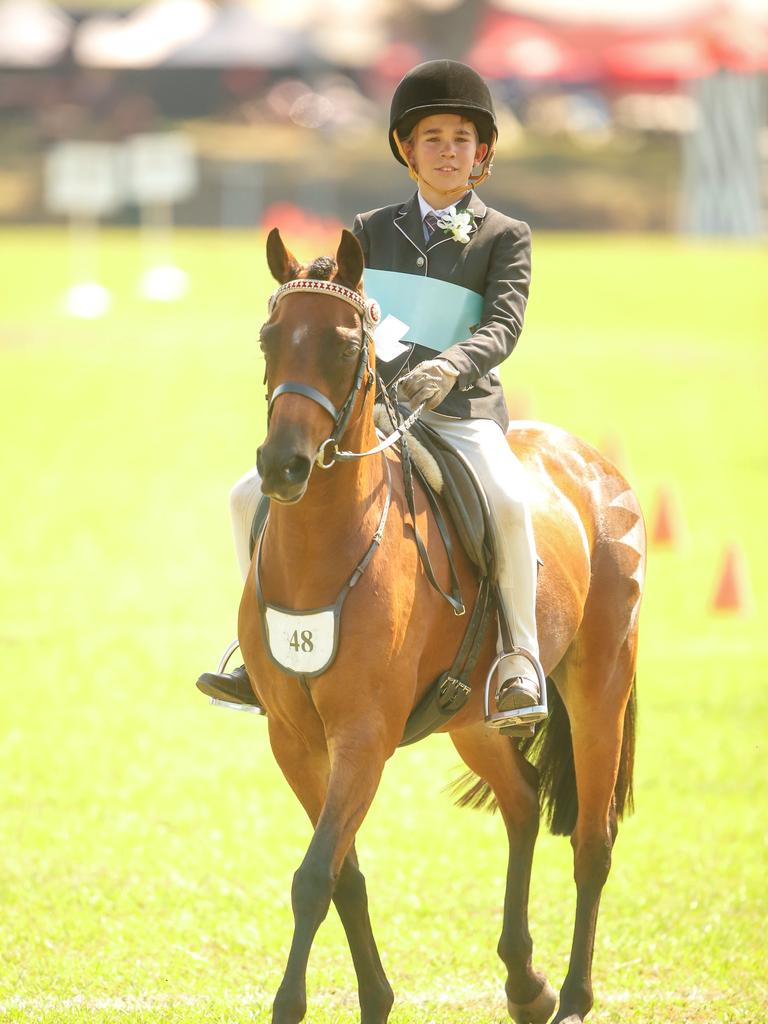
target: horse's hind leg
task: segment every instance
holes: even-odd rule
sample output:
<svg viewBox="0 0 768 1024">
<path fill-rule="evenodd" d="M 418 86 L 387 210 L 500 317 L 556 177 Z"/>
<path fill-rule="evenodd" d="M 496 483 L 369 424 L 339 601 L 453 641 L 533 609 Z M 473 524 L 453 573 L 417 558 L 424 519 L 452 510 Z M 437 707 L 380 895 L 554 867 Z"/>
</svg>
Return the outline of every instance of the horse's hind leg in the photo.
<svg viewBox="0 0 768 1024">
<path fill-rule="evenodd" d="M 368 916 L 365 880 L 358 868 L 353 846 L 354 836 L 369 807 L 380 779 L 385 759 L 365 744 L 345 747 L 336 744 L 334 762 L 328 775 L 326 759 L 322 782 L 312 772 L 306 748 L 300 743 L 294 752 L 292 737 L 283 737 L 276 741 L 274 722 L 270 731 L 275 755 L 286 777 L 315 824 L 315 833 L 304 858 L 294 877 L 291 893 L 295 927 L 286 970 L 273 1005 L 273 1024 L 299 1024 L 306 1012 L 306 969 L 312 942 L 333 898 L 347 935 L 358 978 L 362 1024 L 385 1024 L 393 1001 L 392 992 L 383 971 Z"/>
<path fill-rule="evenodd" d="M 542 1024 L 549 1020 L 557 1001 L 556 994 L 545 977 L 532 968 L 532 942 L 528 926 L 528 902 L 533 853 L 539 827 L 539 809 L 536 771 L 520 753 L 515 742 L 480 725 L 450 733 L 459 753 L 469 768 L 490 786 L 497 800 L 508 833 L 509 853 L 502 931 L 497 952 L 507 968 L 506 990 L 510 1015 L 517 1024 Z"/>
<path fill-rule="evenodd" d="M 618 652 L 605 649 L 605 637 L 610 634 L 603 618 L 602 629 L 590 629 L 588 621 L 583 624 L 575 646 L 555 673 L 555 679 L 564 698 L 571 726 L 578 810 L 571 838 L 574 856 L 574 877 L 577 889 L 577 903 L 569 968 L 560 993 L 560 1003 L 555 1024 L 580 1024 L 593 1005 L 591 974 L 596 929 L 601 893 L 610 871 L 612 850 L 617 835 L 616 786 L 620 770 L 631 780 L 633 742 L 624 732 L 625 714 L 634 716 L 634 710 L 627 707 L 633 684 L 635 661 L 635 637 L 630 633 Z M 630 748 L 622 751 L 623 742 Z"/>
</svg>

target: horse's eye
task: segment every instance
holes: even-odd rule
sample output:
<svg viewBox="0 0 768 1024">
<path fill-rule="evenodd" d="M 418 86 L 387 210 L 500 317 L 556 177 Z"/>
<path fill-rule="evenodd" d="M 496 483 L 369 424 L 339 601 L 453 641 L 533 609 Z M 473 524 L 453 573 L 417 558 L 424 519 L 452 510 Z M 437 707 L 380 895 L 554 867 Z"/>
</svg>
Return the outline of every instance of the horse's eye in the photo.
<svg viewBox="0 0 768 1024">
<path fill-rule="evenodd" d="M 356 356 L 359 354 L 360 348 L 359 344 L 355 343 L 350 343 L 345 346 L 342 354 L 344 358 L 351 358 Z"/>
</svg>

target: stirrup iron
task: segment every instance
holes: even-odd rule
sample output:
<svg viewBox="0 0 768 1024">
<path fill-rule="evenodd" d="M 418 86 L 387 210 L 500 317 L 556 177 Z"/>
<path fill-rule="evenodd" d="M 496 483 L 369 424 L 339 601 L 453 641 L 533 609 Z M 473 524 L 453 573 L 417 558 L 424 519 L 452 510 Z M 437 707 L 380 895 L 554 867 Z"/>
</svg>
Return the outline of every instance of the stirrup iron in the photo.
<svg viewBox="0 0 768 1024">
<path fill-rule="evenodd" d="M 228 701 L 212 697 L 209 697 L 210 704 L 232 710 L 245 712 L 262 716 L 266 715 L 264 708 L 260 706 L 249 704 L 241 704 L 234 701 Z M 221 658 L 217 670 L 218 675 L 224 673 L 229 662 L 233 654 L 239 647 L 239 640 L 234 640 L 229 644 Z"/>
<path fill-rule="evenodd" d="M 514 646 L 508 651 L 502 651 L 492 663 L 486 678 L 484 700 L 484 721 L 489 727 L 499 729 L 515 726 L 525 727 L 532 726 L 546 718 L 548 713 L 546 678 L 538 659 L 525 648 Z M 496 671 L 504 660 L 516 656 L 524 657 L 534 668 L 539 685 L 540 701 L 538 705 L 504 711 L 497 710 L 495 692 L 493 699 L 493 711 L 491 711 L 491 689 Z"/>
</svg>

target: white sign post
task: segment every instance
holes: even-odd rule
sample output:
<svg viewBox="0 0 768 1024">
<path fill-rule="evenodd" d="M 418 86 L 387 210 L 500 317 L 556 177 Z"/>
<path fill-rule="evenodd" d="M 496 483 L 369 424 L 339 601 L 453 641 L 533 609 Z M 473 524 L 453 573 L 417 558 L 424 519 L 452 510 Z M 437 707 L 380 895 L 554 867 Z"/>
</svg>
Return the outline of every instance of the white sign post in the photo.
<svg viewBox="0 0 768 1024">
<path fill-rule="evenodd" d="M 106 143 L 72 141 L 57 144 L 48 152 L 45 168 L 45 197 L 48 208 L 53 212 L 68 217 L 70 222 L 71 284 L 65 296 L 65 308 L 70 315 L 93 320 L 105 314 L 111 305 L 111 293 L 98 279 L 98 241 L 99 219 L 113 212 L 121 203 L 120 167 L 120 148 Z"/>
<path fill-rule="evenodd" d="M 145 266 L 140 283 L 141 293 L 150 300 L 168 302 L 181 298 L 187 292 L 188 280 L 187 274 L 172 261 L 173 204 L 184 200 L 195 191 L 198 181 L 197 159 L 190 139 L 182 133 L 137 134 L 126 142 L 126 162 L 127 186 L 131 197 L 140 207 Z"/>
</svg>

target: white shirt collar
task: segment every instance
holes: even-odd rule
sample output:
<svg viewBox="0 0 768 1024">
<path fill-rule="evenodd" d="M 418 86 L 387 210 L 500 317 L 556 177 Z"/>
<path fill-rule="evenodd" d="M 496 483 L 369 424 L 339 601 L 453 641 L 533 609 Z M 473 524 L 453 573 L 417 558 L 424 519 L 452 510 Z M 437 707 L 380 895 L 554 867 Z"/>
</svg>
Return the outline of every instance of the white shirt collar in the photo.
<svg viewBox="0 0 768 1024">
<path fill-rule="evenodd" d="M 425 200 L 420 191 L 417 192 L 421 214 L 422 222 L 429 212 L 433 212 L 439 217 L 451 206 L 455 206 L 464 199 L 470 190 L 443 209 L 435 209 Z"/>
</svg>

